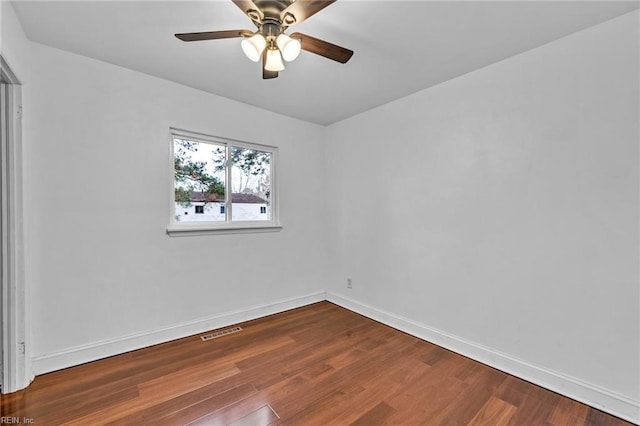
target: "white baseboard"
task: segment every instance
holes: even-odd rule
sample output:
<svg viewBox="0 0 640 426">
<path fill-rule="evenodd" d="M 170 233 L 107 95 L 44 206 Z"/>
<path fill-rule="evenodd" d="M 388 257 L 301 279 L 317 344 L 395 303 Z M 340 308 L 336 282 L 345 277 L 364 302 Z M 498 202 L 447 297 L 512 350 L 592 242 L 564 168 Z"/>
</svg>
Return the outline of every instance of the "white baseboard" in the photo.
<svg viewBox="0 0 640 426">
<path fill-rule="evenodd" d="M 268 304 L 257 306 L 200 319 L 160 329 L 130 335 L 114 339 L 96 342 L 33 358 L 32 368 L 34 374 L 38 375 L 135 350 L 219 328 L 262 317 L 326 300 L 326 292 L 319 292 L 308 295 L 285 300 L 276 301 Z"/>
<path fill-rule="evenodd" d="M 331 292 L 327 292 L 327 300 L 335 304 L 402 331 L 480 362 L 525 380 L 636 424 L 640 424 L 640 402 L 573 377 L 539 366 L 527 362 L 485 346 L 476 343 L 377 308 Z"/>
</svg>

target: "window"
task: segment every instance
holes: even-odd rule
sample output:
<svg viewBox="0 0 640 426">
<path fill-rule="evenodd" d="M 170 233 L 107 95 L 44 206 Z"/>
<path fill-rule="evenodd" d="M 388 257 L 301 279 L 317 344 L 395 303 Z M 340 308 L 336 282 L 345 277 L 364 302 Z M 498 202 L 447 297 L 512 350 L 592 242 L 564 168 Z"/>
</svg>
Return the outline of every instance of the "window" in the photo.
<svg viewBox="0 0 640 426">
<path fill-rule="evenodd" d="M 172 129 L 171 146 L 173 183 L 172 188 L 171 219 L 167 230 L 170 235 L 177 233 L 202 233 L 261 230 L 276 230 L 281 227 L 278 223 L 275 184 L 275 171 L 277 148 Z M 196 211 L 191 216 L 187 213 Z"/>
</svg>

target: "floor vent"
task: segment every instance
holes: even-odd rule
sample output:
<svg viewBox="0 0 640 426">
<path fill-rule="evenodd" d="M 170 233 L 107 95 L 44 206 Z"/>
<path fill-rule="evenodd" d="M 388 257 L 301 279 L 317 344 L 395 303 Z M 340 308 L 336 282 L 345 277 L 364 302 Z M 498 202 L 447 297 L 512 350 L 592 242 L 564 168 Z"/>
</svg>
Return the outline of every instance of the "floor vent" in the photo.
<svg viewBox="0 0 640 426">
<path fill-rule="evenodd" d="M 219 331 L 209 334 L 201 336 L 202 341 L 206 341 L 210 340 L 230 334 L 235 333 L 242 331 L 242 327 L 235 327 L 228 329 Z"/>
</svg>

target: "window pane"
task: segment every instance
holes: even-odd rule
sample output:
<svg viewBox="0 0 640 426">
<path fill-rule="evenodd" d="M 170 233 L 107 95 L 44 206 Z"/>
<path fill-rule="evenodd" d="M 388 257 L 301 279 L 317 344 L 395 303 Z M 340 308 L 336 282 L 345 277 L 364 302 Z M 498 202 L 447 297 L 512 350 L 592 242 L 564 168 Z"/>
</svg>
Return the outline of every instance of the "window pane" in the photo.
<svg viewBox="0 0 640 426">
<path fill-rule="evenodd" d="M 232 221 L 246 221 L 271 220 L 270 198 L 271 194 L 271 153 L 263 151 L 238 147 L 231 147 L 231 156 L 232 216 Z"/>
<path fill-rule="evenodd" d="M 175 202 L 175 220 L 181 222 L 225 221 L 224 209 L 220 209 L 225 204 L 225 147 L 221 145 L 183 139 L 174 138 L 174 180 Z"/>
</svg>

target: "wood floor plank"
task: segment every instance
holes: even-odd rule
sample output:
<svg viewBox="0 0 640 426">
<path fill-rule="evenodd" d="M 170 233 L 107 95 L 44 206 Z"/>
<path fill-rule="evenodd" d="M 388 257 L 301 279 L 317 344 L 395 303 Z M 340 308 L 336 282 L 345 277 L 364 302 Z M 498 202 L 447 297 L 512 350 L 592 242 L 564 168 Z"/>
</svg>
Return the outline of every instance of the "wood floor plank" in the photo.
<svg viewBox="0 0 640 426">
<path fill-rule="evenodd" d="M 45 413 L 32 412 L 28 417 L 37 419 L 39 424 L 50 425 L 61 425 L 87 415 L 91 415 L 95 411 L 110 407 L 115 407 L 120 404 L 136 400 L 139 394 L 136 388 L 129 388 L 118 393 L 106 395 L 102 398 L 91 400 L 87 400 L 83 399 L 66 405 L 58 405 L 56 409 L 50 410 Z"/>
<path fill-rule="evenodd" d="M 265 396 L 263 392 L 258 392 L 212 413 L 210 413 L 188 424 L 190 426 L 226 426 L 245 417 L 255 411 L 265 406 Z"/>
<path fill-rule="evenodd" d="M 256 410 L 244 417 L 233 422 L 228 425 L 230 426 L 266 426 L 279 419 L 279 418 L 269 405 L 267 405 Z"/>
<path fill-rule="evenodd" d="M 357 381 L 358 385 L 356 389 L 352 389 L 345 387 L 340 389 L 341 393 L 332 395 L 330 399 L 322 400 L 315 404 L 309 405 L 294 413 L 284 411 L 280 413 L 281 418 L 300 424 L 335 424 L 346 425 L 358 420 L 363 414 L 372 410 L 380 404 L 386 396 L 404 387 L 399 381 L 392 380 L 400 371 L 406 368 L 406 363 L 393 363 L 377 374 L 372 370 L 368 370 L 373 374 L 367 374 L 368 378 L 361 378 Z M 379 381 L 384 381 L 388 384 L 383 389 L 375 384 Z M 393 409 L 386 414 L 390 415 Z M 353 407 L 359 407 L 355 411 Z"/>
<path fill-rule="evenodd" d="M 622 426 L 630 423 L 381 324 L 327 302 L 323 302 L 239 324 L 243 331 L 206 342 L 193 336 L 37 377 L 27 390 L 0 396 L 0 413 L 4 416 L 27 417 L 42 425 L 190 425 L 194 426 L 243 425 L 421 425 L 481 425 Z"/>
<path fill-rule="evenodd" d="M 170 416 L 182 410 L 190 408 L 194 405 L 204 403 L 210 406 L 212 405 L 211 398 L 218 398 L 212 401 L 218 401 L 221 397 L 226 399 L 230 394 L 235 395 L 243 394 L 246 397 L 256 392 L 255 388 L 251 384 L 245 383 L 238 384 L 231 382 L 218 381 L 173 398 L 164 400 L 158 399 L 158 403 L 148 406 L 148 408 L 138 410 L 121 417 L 114 421 L 109 423 L 111 426 L 135 423 L 142 424 L 152 422 L 157 422 L 159 419 Z M 223 408 L 219 404 L 213 411 Z"/>
<path fill-rule="evenodd" d="M 241 371 L 233 364 L 221 364 L 216 361 L 211 361 L 210 363 L 186 368 L 159 378 L 153 379 L 139 384 L 139 390 L 141 398 L 155 399 L 162 398 L 169 398 L 185 394 L 219 380 L 239 373 Z"/>
<path fill-rule="evenodd" d="M 496 397 L 491 397 L 487 402 L 477 413 L 468 424 L 470 426 L 491 425 L 495 426 L 508 425 L 511 419 L 517 410 L 518 408 Z"/>
<path fill-rule="evenodd" d="M 416 375 L 415 379 L 402 390 L 388 397 L 387 402 L 396 409 L 390 420 L 390 424 L 437 424 L 434 419 L 448 407 L 452 405 L 460 393 L 464 392 L 468 385 L 456 379 L 447 376 L 437 377 L 437 373 L 425 365 L 424 370 Z"/>
<path fill-rule="evenodd" d="M 192 422 L 198 419 L 216 412 L 234 403 L 258 392 L 253 385 L 247 383 L 212 397 L 186 407 L 169 415 L 158 418 L 145 419 L 144 424 L 151 424 L 159 426 L 167 426 L 184 425 Z"/>
<path fill-rule="evenodd" d="M 528 390 L 525 398 L 519 406 L 515 414 L 512 418 L 512 424 L 526 424 L 534 422 L 549 424 L 548 420 L 561 396 L 537 386 L 531 386 Z"/>
<path fill-rule="evenodd" d="M 350 424 L 353 426 L 362 426 L 379 425 L 384 423 L 396 410 L 383 401 L 374 407 L 360 416 L 353 422 Z"/>
<path fill-rule="evenodd" d="M 585 425 L 592 426 L 610 426 L 619 425 L 620 420 L 603 412 L 593 408 L 588 408 L 588 412 L 587 417 L 585 421 Z"/>
<path fill-rule="evenodd" d="M 440 424 L 447 425 L 468 424 L 493 395 L 502 382 L 506 379 L 507 375 L 497 370 L 488 368 L 477 381 L 467 387 L 435 418 Z"/>
<path fill-rule="evenodd" d="M 75 368 L 68 369 L 38 377 L 38 386 L 31 386 L 28 390 L 29 397 L 39 400 L 54 400 L 65 394 L 83 394 L 91 389 L 95 389 L 101 386 L 129 386 L 167 375 L 198 364 L 205 363 L 217 358 L 218 354 L 214 352 L 200 349 L 195 353 L 187 340 L 185 353 L 176 352 L 170 356 L 166 357 L 154 354 L 138 360 L 134 361 L 129 357 L 114 357 L 94 363 L 86 364 L 79 367 L 83 373 L 73 377 L 68 371 L 75 371 Z M 51 382 L 48 378 L 60 375 L 60 380 Z M 44 386 L 39 385 L 41 377 L 48 380 Z M 113 359 L 121 359 L 116 364 Z M 97 364 L 101 368 L 96 368 Z"/>
<path fill-rule="evenodd" d="M 567 398 L 559 398 L 553 409 L 549 418 L 550 423 L 555 426 L 572 426 L 585 423 L 589 410 L 587 406 Z"/>
<path fill-rule="evenodd" d="M 198 370 L 200 366 L 190 367 L 178 372 L 168 375 L 165 382 L 160 379 L 154 379 L 148 382 L 143 382 L 138 385 L 139 393 L 138 397 L 134 399 L 128 399 L 118 404 L 104 407 L 100 410 L 95 411 L 73 420 L 68 424 L 106 424 L 133 417 L 155 405 L 192 393 L 198 389 L 216 382 L 224 378 L 237 374 L 238 369 L 227 364 L 219 365 L 214 364 L 204 369 L 204 373 L 198 376 Z"/>
</svg>

